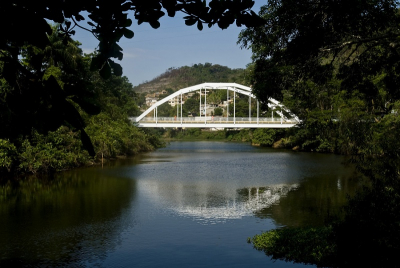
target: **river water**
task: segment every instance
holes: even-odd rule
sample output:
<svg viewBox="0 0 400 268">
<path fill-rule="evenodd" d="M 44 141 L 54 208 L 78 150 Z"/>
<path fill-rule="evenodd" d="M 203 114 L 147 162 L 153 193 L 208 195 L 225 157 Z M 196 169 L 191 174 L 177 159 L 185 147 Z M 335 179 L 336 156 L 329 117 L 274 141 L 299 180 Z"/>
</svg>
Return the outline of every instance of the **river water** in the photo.
<svg viewBox="0 0 400 268">
<path fill-rule="evenodd" d="M 305 153 L 254 147 L 243 143 L 197 142 L 173 142 L 165 148 L 130 159 L 119 160 L 105 167 L 86 168 L 65 172 L 48 181 L 27 180 L 13 186 L 9 185 L 1 187 L 0 202 L 0 266 L 61 267 L 301 267 L 305 265 L 272 260 L 246 242 L 247 238 L 271 229 L 287 226 L 317 226 L 323 224 L 325 218 L 340 213 L 340 207 L 345 203 L 347 194 L 352 194 L 359 184 L 355 177 L 353 168 L 343 165 L 344 157 L 335 155 Z"/>
</svg>

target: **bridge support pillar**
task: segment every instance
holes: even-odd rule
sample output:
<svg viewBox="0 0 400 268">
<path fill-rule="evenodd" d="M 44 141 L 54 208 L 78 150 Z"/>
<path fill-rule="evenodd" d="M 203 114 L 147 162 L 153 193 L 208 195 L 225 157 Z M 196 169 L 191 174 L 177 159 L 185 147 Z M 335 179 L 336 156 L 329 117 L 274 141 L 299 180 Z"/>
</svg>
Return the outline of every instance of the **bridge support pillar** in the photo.
<svg viewBox="0 0 400 268">
<path fill-rule="evenodd" d="M 236 109 L 235 106 L 236 102 L 235 101 L 236 89 L 234 86 L 234 102 L 233 100 L 234 104 L 234 126 L 236 124 L 235 109 Z"/>
<path fill-rule="evenodd" d="M 249 96 L 249 120 L 251 123 L 251 96 Z"/>
<path fill-rule="evenodd" d="M 227 121 L 229 121 L 229 88 L 227 88 L 227 107 L 226 105 L 227 109 L 226 108 L 227 115 Z"/>
<path fill-rule="evenodd" d="M 183 110 L 182 105 L 183 107 L 182 98 L 182 92 L 181 95 L 181 99 L 180 103 L 181 107 L 181 126 L 183 121 L 182 115 L 183 117 L 182 110 L 183 112 L 182 108 Z"/>
<path fill-rule="evenodd" d="M 199 115 L 201 119 L 201 87 L 199 90 L 200 93 L 199 94 L 200 97 L 198 98 L 200 99 L 199 102 Z"/>
<path fill-rule="evenodd" d="M 257 99 L 257 124 L 259 124 L 259 102 Z"/>
<path fill-rule="evenodd" d="M 204 107 L 205 115 L 205 124 L 207 124 L 207 109 L 206 105 L 207 101 L 207 88 L 204 89 L 205 99 Z"/>
</svg>

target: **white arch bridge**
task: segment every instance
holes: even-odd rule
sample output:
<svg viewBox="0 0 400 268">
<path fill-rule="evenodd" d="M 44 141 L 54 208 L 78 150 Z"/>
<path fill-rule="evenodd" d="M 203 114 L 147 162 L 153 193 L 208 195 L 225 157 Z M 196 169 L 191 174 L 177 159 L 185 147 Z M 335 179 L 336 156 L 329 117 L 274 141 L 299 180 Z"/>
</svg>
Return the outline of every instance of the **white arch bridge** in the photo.
<svg viewBox="0 0 400 268">
<path fill-rule="evenodd" d="M 153 127 L 166 128 L 171 127 L 194 128 L 289 128 L 294 126 L 300 122 L 299 118 L 275 99 L 270 98 L 267 104 L 272 112 L 270 117 L 260 117 L 259 103 L 255 95 L 252 94 L 251 88 L 235 83 L 205 83 L 181 89 L 166 97 L 158 101 L 145 111 L 139 117 L 132 117 L 131 120 L 140 127 Z M 222 117 L 212 116 L 207 114 L 207 110 L 210 109 L 207 105 L 207 94 L 208 90 L 227 90 L 226 112 L 226 116 Z M 199 101 L 199 116 L 191 117 L 183 117 L 182 105 L 184 98 L 183 94 L 198 93 L 200 94 Z M 249 97 L 249 113 L 248 117 L 236 117 L 236 98 L 237 94 L 242 94 Z M 158 107 L 171 100 L 175 100 L 181 105 L 176 105 L 177 109 L 177 114 L 173 117 L 158 117 Z M 252 118 L 251 107 L 251 99 L 255 99 L 257 106 L 257 116 Z M 229 112 L 229 103 L 231 101 L 229 92 L 233 92 L 233 110 L 231 114 Z M 204 101 L 202 104 L 202 96 L 204 96 Z"/>
</svg>

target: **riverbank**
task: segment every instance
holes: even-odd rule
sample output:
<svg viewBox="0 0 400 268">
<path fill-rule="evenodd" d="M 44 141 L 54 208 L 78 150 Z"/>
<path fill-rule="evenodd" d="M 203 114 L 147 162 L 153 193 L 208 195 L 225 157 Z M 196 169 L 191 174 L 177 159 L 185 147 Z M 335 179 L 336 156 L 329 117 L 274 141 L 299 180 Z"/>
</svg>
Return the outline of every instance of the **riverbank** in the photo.
<svg viewBox="0 0 400 268">
<path fill-rule="evenodd" d="M 0 174 L 2 180 L 17 178 L 24 175 L 41 174 L 53 173 L 72 169 L 84 166 L 100 165 L 106 161 L 120 157 L 133 156 L 143 152 L 147 152 L 165 146 L 165 144 L 157 133 L 147 130 L 140 129 L 123 120 L 118 120 L 114 121 L 102 114 L 100 114 L 92 117 L 89 125 L 86 129 L 94 148 L 95 154 L 91 157 L 88 152 L 83 146 L 80 132 L 74 131 L 65 126 L 61 127 L 55 131 L 50 131 L 45 135 L 33 130 L 30 138 L 19 138 L 13 142 L 6 140 L 0 139 Z"/>
<path fill-rule="evenodd" d="M 252 129 L 230 130 L 225 129 L 221 130 L 203 129 L 189 128 L 187 129 L 168 129 L 163 132 L 162 138 L 167 141 L 188 141 L 205 140 L 224 141 L 245 142 L 249 142 L 252 146 L 271 147 L 277 149 L 287 149 L 297 151 L 332 153 L 336 150 L 322 150 L 318 147 L 302 146 L 296 138 L 297 132 L 301 129 Z"/>
<path fill-rule="evenodd" d="M 246 243 L 246 238 L 263 230 L 268 230 L 285 226 L 302 226 L 308 223 L 320 226 L 324 215 L 338 211 L 341 205 L 357 186 L 356 181 L 347 182 L 353 171 L 341 164 L 343 156 L 323 154 L 294 153 L 289 150 L 278 151 L 267 148 L 254 147 L 247 143 L 229 142 L 171 142 L 168 146 L 152 152 L 113 161 L 104 167 L 80 168 L 58 173 L 49 182 L 43 181 L 25 180 L 4 190 L 0 211 L 2 218 L 0 232 L 0 266 L 9 266 L 16 263 L 20 266 L 81 266 L 90 267 L 101 266 L 194 267 L 198 266 L 241 267 L 279 267 L 292 268 L 305 266 L 271 260 Z M 337 188 L 338 178 L 342 187 Z M 291 168 L 283 168 L 289 163 Z"/>
<path fill-rule="evenodd" d="M 315 265 L 319 267 L 354 267 L 360 265 L 366 267 L 385 267 L 392 266 L 392 262 L 398 254 L 400 213 L 400 198 L 398 194 L 400 191 L 398 146 L 392 146 L 398 143 L 398 136 L 391 132 L 393 128 L 386 127 L 398 125 L 399 121 L 397 115 L 390 115 L 377 124 L 371 124 L 366 132 L 366 124 L 359 125 L 356 133 L 363 132 L 364 136 L 358 135 L 352 139 L 332 133 L 332 139 L 326 140 L 320 136 L 306 140 L 311 136 L 303 135 L 308 129 L 301 128 L 285 131 L 261 130 L 222 131 L 218 132 L 193 130 L 174 132 L 170 130 L 171 137 L 182 140 L 197 139 L 211 140 L 215 138 L 222 140 L 228 140 L 250 142 L 254 145 L 258 145 L 257 140 L 264 146 L 297 150 L 351 155 L 351 161 L 363 177 L 363 185 L 355 195 L 348 199 L 348 204 L 341 209 L 345 212 L 343 218 L 335 218 L 332 213 L 326 218 L 324 226 L 316 227 L 286 227 L 268 231 L 249 239 L 253 246 L 275 260 L 283 260 Z"/>
<path fill-rule="evenodd" d="M 168 129 L 162 134 L 163 140 L 174 141 L 185 141 L 206 140 L 223 141 L 246 142 L 250 142 L 254 146 L 260 146 L 271 147 L 275 144 L 282 144 L 282 142 L 279 142 L 286 132 L 284 130 L 264 129 L 257 129 L 225 130 L 196 129 L 198 128 L 189 128 L 187 129 Z M 274 148 L 288 148 L 290 147 L 277 146 Z"/>
</svg>

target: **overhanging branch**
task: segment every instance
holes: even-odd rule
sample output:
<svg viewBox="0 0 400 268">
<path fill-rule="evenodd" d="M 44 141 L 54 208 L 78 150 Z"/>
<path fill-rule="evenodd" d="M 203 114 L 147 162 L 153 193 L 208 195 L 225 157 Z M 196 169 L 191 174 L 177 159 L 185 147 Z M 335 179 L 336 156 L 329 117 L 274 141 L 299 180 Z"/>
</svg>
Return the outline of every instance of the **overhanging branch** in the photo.
<svg viewBox="0 0 400 268">
<path fill-rule="evenodd" d="M 369 38 L 366 38 L 362 39 L 361 37 L 357 36 L 357 40 L 353 40 L 344 42 L 340 44 L 333 45 L 329 47 L 324 48 L 320 48 L 320 51 L 325 52 L 331 52 L 335 50 L 341 49 L 347 46 L 350 46 L 356 44 L 361 44 L 366 43 L 377 42 L 384 39 L 392 38 L 396 38 L 400 36 L 400 33 L 391 33 L 383 35 Z"/>
</svg>

